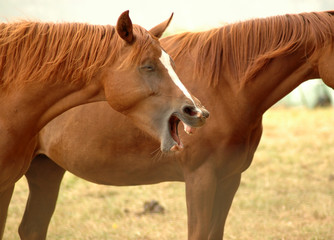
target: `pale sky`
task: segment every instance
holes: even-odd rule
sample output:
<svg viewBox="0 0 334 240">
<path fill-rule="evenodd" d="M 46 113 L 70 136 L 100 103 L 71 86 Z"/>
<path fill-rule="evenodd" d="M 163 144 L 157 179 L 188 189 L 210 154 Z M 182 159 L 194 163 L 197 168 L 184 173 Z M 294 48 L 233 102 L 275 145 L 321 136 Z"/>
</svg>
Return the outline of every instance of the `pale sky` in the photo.
<svg viewBox="0 0 334 240">
<path fill-rule="evenodd" d="M 334 0 L 183 0 L 106 0 L 0 0 L 0 21 L 7 21 L 23 19 L 62 22 L 67 21 L 85 22 L 95 24 L 108 24 L 115 25 L 118 17 L 124 10 L 130 10 L 130 16 L 133 22 L 142 26 L 148 29 L 165 20 L 174 12 L 174 17 L 170 29 L 190 30 L 205 29 L 220 26 L 224 23 L 230 23 L 251 18 L 272 16 L 281 14 L 328 10 L 334 10 Z"/>
</svg>

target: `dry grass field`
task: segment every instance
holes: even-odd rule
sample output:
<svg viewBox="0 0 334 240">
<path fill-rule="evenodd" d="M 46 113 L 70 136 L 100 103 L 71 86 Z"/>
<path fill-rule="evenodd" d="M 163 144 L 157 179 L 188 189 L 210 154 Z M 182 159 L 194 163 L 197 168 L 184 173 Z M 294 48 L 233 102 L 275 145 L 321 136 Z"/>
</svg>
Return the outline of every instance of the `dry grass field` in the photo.
<svg viewBox="0 0 334 240">
<path fill-rule="evenodd" d="M 252 165 L 243 175 L 242 182 L 235 198 L 226 225 L 225 240 L 334 240 L 334 108 L 329 108 L 311 110 L 299 109 L 273 109 L 267 112 L 264 117 L 264 134 Z M 187 232 L 185 200 L 183 183 L 165 183 L 149 186 L 127 187 L 100 186 L 79 179 L 70 174 L 66 174 L 62 187 L 56 210 L 49 229 L 48 239 L 85 240 L 91 239 L 114 240 L 163 240 L 186 239 Z M 24 178 L 17 185 L 10 207 L 4 239 L 8 240 L 19 239 L 17 230 L 23 211 L 27 195 L 27 186 Z M 158 214 L 138 215 L 143 209 L 143 202 L 155 199 L 165 208 L 165 214 Z"/>
</svg>

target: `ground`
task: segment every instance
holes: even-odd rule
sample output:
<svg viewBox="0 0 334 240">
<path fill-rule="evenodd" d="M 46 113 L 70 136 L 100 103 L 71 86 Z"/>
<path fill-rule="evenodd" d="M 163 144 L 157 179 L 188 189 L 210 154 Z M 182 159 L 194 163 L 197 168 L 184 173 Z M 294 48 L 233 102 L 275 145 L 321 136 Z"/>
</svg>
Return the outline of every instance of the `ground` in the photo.
<svg viewBox="0 0 334 240">
<path fill-rule="evenodd" d="M 235 198 L 226 224 L 225 239 L 230 240 L 267 240 L 272 239 L 283 240 L 334 240 L 334 108 L 322 108 L 311 110 L 307 110 L 303 108 L 276 108 L 268 111 L 264 117 L 264 134 L 251 166 L 243 175 L 241 184 Z M 70 174 L 66 174 L 62 186 L 57 208 L 49 228 L 48 240 L 64 239 L 141 240 L 172 240 L 187 239 L 186 208 L 184 194 L 184 184 L 168 182 L 150 186 L 126 187 L 100 186 L 77 178 Z M 27 187 L 24 177 L 17 185 L 10 207 L 4 239 L 12 240 L 18 239 L 17 228 L 21 219 L 27 195 Z M 165 209 L 165 214 L 137 214 L 143 211 L 144 201 L 157 200 Z"/>
</svg>

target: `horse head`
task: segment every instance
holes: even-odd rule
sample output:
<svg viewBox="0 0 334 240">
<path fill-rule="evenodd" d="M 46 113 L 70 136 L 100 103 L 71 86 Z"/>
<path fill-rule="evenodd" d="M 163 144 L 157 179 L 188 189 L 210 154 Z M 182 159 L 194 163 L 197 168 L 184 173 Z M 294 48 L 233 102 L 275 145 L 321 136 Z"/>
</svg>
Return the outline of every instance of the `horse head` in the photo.
<svg viewBox="0 0 334 240">
<path fill-rule="evenodd" d="M 202 127 L 210 113 L 201 105 L 200 101 L 191 95 L 178 77 L 174 70 L 173 61 L 167 53 L 160 47 L 159 39 L 171 21 L 172 17 L 148 31 L 137 25 L 133 25 L 127 11 L 119 17 L 116 28 L 119 38 L 120 46 L 119 56 L 113 65 L 113 69 L 105 74 L 104 86 L 106 98 L 110 105 L 116 110 L 130 117 L 135 124 L 161 141 L 161 150 L 165 152 L 170 151 L 177 151 L 183 148 L 183 146 L 178 135 L 178 123 L 182 122 L 187 133 L 192 133 L 192 127 Z"/>
</svg>

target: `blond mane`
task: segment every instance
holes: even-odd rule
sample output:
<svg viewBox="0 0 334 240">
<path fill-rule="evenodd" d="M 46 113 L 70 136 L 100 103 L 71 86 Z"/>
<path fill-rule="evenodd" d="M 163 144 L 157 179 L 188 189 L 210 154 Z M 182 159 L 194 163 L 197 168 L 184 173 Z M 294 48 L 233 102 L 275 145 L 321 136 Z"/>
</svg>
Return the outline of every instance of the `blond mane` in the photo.
<svg viewBox="0 0 334 240">
<path fill-rule="evenodd" d="M 289 54 L 300 48 L 306 48 L 306 43 L 311 52 L 305 52 L 305 57 L 324 45 L 326 41 L 333 41 L 334 35 L 334 20 L 333 16 L 334 12 L 317 12 L 312 13 L 291 14 L 260 19 L 255 19 L 228 25 L 218 28 L 203 32 L 195 33 L 184 33 L 169 37 L 164 40 L 167 45 L 175 45 L 167 49 L 171 55 L 176 59 L 190 53 L 195 55 L 195 66 L 194 75 L 201 78 L 206 77 L 210 82 L 208 83 L 216 86 L 223 73 L 221 72 L 227 69 L 235 80 L 241 82 L 251 80 L 273 58 Z"/>
<path fill-rule="evenodd" d="M 85 84 L 89 82 L 101 68 L 114 62 L 121 55 L 120 51 L 125 44 L 115 31 L 115 27 L 108 25 L 104 26 L 79 23 L 47 23 L 23 21 L 14 23 L 0 23 L 0 88 L 15 87 L 19 87 L 29 82 L 45 82 L 49 83 L 57 81 L 64 81 L 72 83 L 81 82 Z M 134 25 L 134 32 L 136 40 L 132 45 L 132 51 L 125 60 L 122 65 L 129 65 L 135 62 L 139 61 L 141 53 L 146 50 L 151 43 L 153 39 L 146 30 L 137 25 Z"/>
</svg>

